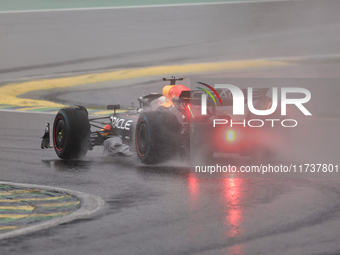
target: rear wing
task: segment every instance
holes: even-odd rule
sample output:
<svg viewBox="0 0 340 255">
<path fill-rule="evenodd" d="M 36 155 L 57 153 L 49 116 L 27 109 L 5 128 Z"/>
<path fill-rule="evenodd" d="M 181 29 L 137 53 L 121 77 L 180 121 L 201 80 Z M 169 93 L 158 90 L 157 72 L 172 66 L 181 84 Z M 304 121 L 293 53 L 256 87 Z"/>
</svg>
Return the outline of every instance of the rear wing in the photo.
<svg viewBox="0 0 340 255">
<path fill-rule="evenodd" d="M 201 96 L 204 92 L 200 90 L 194 90 L 188 91 L 190 90 L 186 91 L 182 91 L 179 97 L 177 98 L 173 98 L 174 103 L 175 102 L 182 102 L 189 103 L 193 105 L 201 105 Z M 232 93 L 228 90 L 216 89 L 217 93 L 218 93 L 222 103 L 222 105 L 220 105 L 220 103 L 216 95 L 214 95 L 215 101 L 217 102 L 217 106 L 232 106 L 233 104 L 233 98 Z M 254 101 L 259 99 L 265 97 L 267 93 L 269 90 L 269 88 L 254 88 L 253 91 L 253 99 Z M 215 106 L 215 103 L 213 99 L 209 96 L 207 98 L 207 106 Z M 242 91 L 244 96 L 245 104 L 247 101 L 247 89 L 242 89 Z"/>
</svg>

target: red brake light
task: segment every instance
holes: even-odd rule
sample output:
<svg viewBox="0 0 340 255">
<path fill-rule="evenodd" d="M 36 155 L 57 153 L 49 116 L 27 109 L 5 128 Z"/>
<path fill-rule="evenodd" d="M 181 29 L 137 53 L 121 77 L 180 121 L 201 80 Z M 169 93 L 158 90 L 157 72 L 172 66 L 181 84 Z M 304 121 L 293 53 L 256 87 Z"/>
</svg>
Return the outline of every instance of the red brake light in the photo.
<svg viewBox="0 0 340 255">
<path fill-rule="evenodd" d="M 234 141 L 235 139 L 235 134 L 234 130 L 228 130 L 227 133 L 227 140 L 230 141 Z"/>
<path fill-rule="evenodd" d="M 192 117 L 193 119 L 194 117 L 194 116 L 192 112 L 189 104 L 187 104 L 187 107 Z"/>
</svg>

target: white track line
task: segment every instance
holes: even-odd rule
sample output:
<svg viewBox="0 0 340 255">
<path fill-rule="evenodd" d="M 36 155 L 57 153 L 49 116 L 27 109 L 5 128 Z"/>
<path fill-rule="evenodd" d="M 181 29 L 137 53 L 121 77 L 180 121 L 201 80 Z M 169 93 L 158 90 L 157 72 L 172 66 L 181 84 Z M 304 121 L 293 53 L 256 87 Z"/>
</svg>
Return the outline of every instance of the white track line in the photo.
<svg viewBox="0 0 340 255">
<path fill-rule="evenodd" d="M 29 10 L 22 10 L 4 11 L 0 11 L 0 14 L 5 14 L 26 13 L 49 12 L 57 12 L 80 11 L 103 10 L 127 9 L 146 8 L 154 8 L 175 7 L 198 6 L 215 5 L 236 4 L 257 3 L 280 2 L 306 1 L 308 0 L 258 0 L 252 1 L 254 0 L 242 1 L 234 1 L 236 0 L 228 2 L 194 3 L 174 4 L 154 5 L 150 5 L 130 6 L 126 6 L 104 7 L 98 7 L 76 8 L 53 9 Z"/>
<path fill-rule="evenodd" d="M 8 182 L 4 182 L 0 181 L 0 185 L 1 184 L 26 187 L 31 188 L 45 189 L 48 190 L 61 191 L 69 194 L 77 198 L 81 201 L 81 207 L 74 212 L 56 219 L 49 220 L 39 223 L 30 225 L 25 227 L 1 234 L 0 235 L 0 240 L 5 238 L 9 238 L 34 232 L 51 227 L 59 225 L 63 223 L 69 222 L 79 218 L 85 217 L 97 211 L 105 204 L 104 200 L 97 196 L 76 191 L 65 189 L 47 186 L 28 184 Z"/>
</svg>

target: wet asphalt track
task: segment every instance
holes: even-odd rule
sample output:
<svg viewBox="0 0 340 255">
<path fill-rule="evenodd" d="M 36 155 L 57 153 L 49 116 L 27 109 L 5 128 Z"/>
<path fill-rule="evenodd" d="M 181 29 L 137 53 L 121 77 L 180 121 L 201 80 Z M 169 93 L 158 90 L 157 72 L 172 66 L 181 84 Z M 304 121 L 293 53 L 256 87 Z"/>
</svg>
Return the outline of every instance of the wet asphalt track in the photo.
<svg viewBox="0 0 340 255">
<path fill-rule="evenodd" d="M 48 185 L 76 190 L 101 196 L 107 203 L 101 211 L 90 217 L 28 235 L 0 241 L 1 253 L 8 254 L 231 254 L 340 254 L 339 234 L 340 230 L 340 195 L 339 180 L 311 179 L 203 179 L 189 178 L 187 165 L 183 162 L 170 162 L 163 166 L 147 167 L 139 164 L 137 160 L 103 157 L 99 148 L 89 153 L 83 161 L 65 162 L 58 159 L 52 150 L 39 150 L 44 123 L 53 121 L 54 115 L 42 114 L 0 112 L 1 180 Z M 147 9 L 143 10 L 111 11 L 80 13 L 66 13 L 0 15 L 1 24 L 13 27 L 0 40 L 11 42 L 11 51 L 1 52 L 10 62 L 1 61 L 1 76 L 3 80 L 30 76 L 55 74 L 59 72 L 77 71 L 123 65 L 127 66 L 212 61 L 260 57 L 278 57 L 282 56 L 336 54 L 340 52 L 338 11 L 340 4 L 336 1 L 309 1 L 299 2 L 209 7 L 174 8 L 176 19 L 167 8 L 156 13 Z M 246 71 L 247 76 L 282 76 L 288 74 L 305 77 L 338 77 L 338 63 L 308 63 L 300 67 L 290 67 L 272 70 Z M 236 164 L 249 163 L 246 159 L 231 157 L 228 161 Z M 11 58 L 10 54 L 22 55 L 21 61 Z M 154 81 L 146 81 L 145 87 L 154 87 Z M 337 143 L 329 150 L 337 152 Z M 36 26 L 22 20 L 31 20 Z M 98 59 L 102 56 L 108 56 L 112 58 Z M 202 14 L 210 17 L 202 20 Z M 162 24 L 169 27 L 160 30 Z M 243 76 L 239 71 L 234 76 Z M 78 60 L 73 64 L 66 61 Z M 39 58 L 34 58 L 39 51 Z"/>
<path fill-rule="evenodd" d="M 1 120 L 9 120 L 1 125 L 1 174 L 2 180 L 41 184 L 72 189 L 97 195 L 103 198 L 107 203 L 101 211 L 92 216 L 31 234 L 0 241 L 1 251 L 7 254 L 181 254 L 336 254 L 339 250 L 338 236 L 340 227 L 339 215 L 340 199 L 339 180 L 309 179 L 205 179 L 189 178 L 189 171 L 185 163 L 170 162 L 163 166 L 144 166 L 132 159 L 116 159 L 102 156 L 100 148 L 89 153 L 86 158 L 80 161 L 67 162 L 57 159 L 53 151 L 39 149 L 39 137 L 42 131 L 41 127 L 45 121 L 53 121 L 53 115 L 0 112 Z M 231 157 L 227 162 L 232 164 L 249 163 L 246 159 L 241 160 Z"/>
<path fill-rule="evenodd" d="M 7 50 L 0 51 L 0 77 L 1 81 L 34 76 L 97 70 L 178 64 L 278 57 L 320 55 L 339 53 L 339 20 L 338 16 L 339 2 L 335 0 L 318 1 L 308 0 L 308 1 L 236 4 L 139 9 L 60 12 L 0 14 L 0 45 Z"/>
</svg>

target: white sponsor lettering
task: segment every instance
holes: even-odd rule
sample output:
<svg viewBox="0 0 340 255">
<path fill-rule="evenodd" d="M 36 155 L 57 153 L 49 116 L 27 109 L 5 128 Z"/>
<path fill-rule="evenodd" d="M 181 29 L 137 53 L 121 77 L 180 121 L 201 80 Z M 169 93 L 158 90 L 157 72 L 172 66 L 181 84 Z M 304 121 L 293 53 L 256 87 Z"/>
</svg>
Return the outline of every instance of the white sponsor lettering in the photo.
<svg viewBox="0 0 340 255">
<path fill-rule="evenodd" d="M 112 124 L 113 128 L 117 128 L 121 129 L 130 130 L 131 126 L 131 122 L 134 122 L 131 120 L 126 121 L 126 119 L 122 119 L 115 117 L 111 117 Z"/>
</svg>

